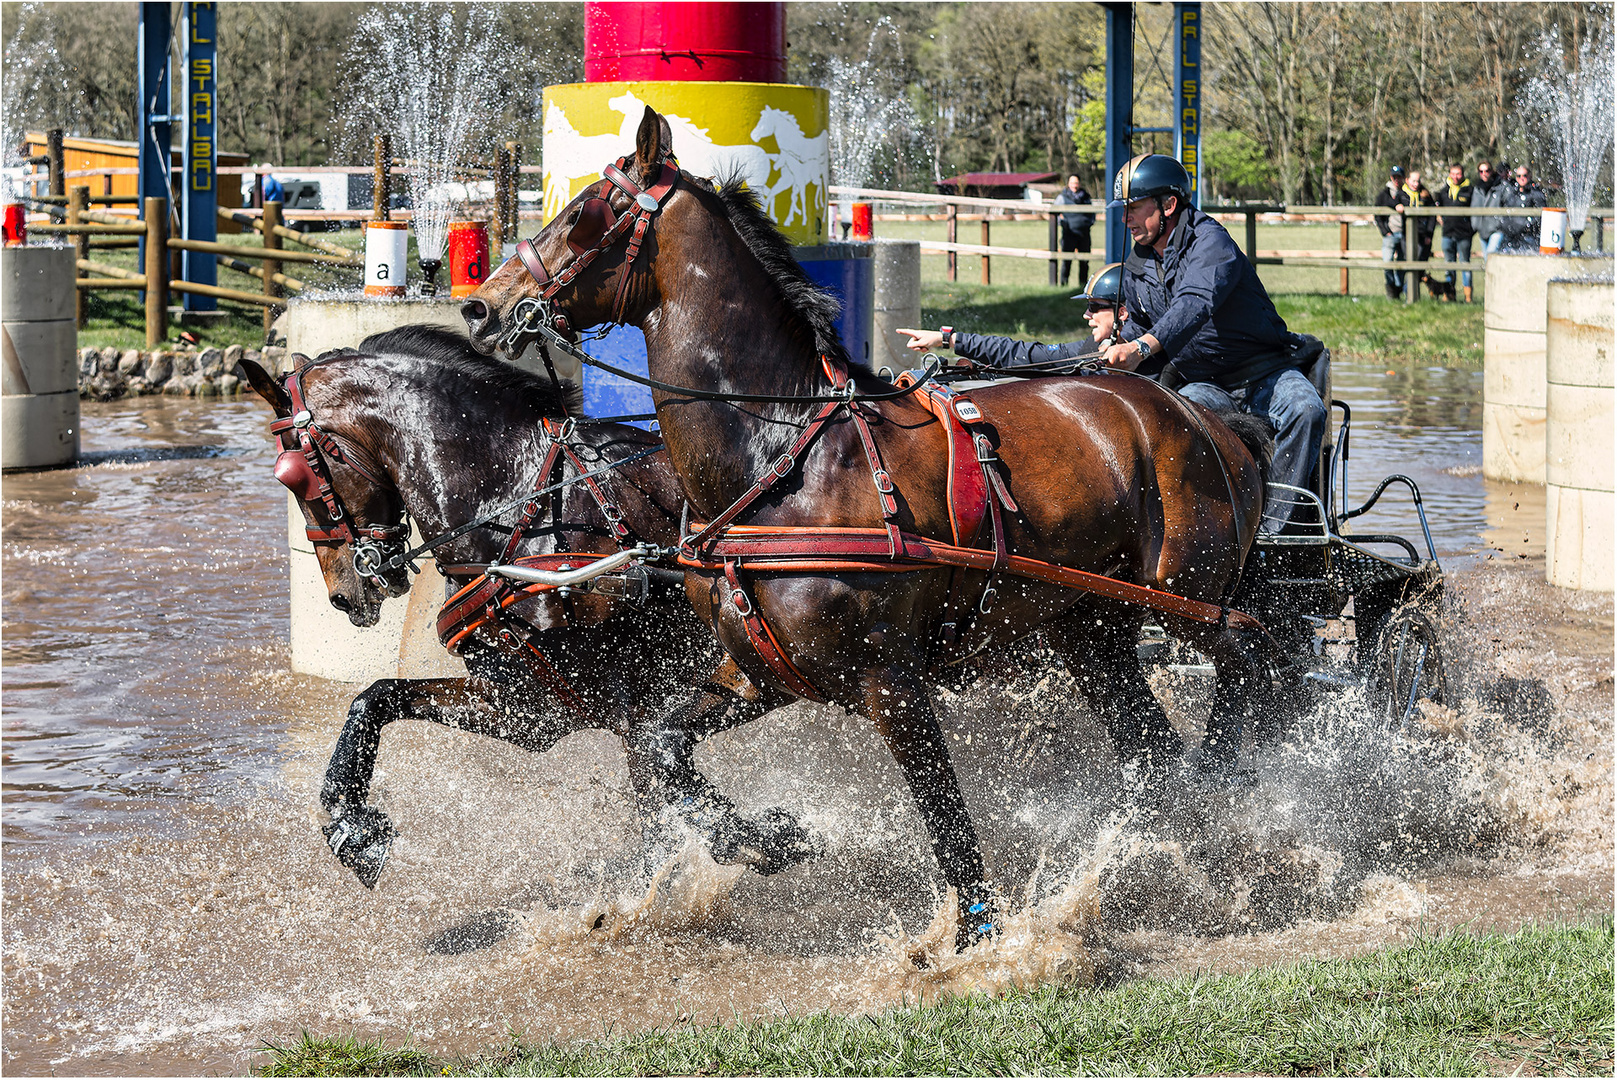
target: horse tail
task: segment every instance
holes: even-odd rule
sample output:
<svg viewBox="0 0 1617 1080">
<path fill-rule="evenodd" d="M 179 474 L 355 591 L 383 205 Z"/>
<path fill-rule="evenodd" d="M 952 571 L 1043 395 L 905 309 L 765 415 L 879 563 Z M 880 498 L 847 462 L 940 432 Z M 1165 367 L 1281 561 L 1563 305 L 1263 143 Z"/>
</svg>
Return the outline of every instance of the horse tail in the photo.
<svg viewBox="0 0 1617 1080">
<path fill-rule="evenodd" d="M 1238 411 L 1214 411 L 1217 418 L 1234 433 L 1247 449 L 1258 466 L 1260 477 L 1260 513 L 1264 508 L 1269 477 L 1275 449 L 1273 428 L 1266 418 Z"/>
</svg>

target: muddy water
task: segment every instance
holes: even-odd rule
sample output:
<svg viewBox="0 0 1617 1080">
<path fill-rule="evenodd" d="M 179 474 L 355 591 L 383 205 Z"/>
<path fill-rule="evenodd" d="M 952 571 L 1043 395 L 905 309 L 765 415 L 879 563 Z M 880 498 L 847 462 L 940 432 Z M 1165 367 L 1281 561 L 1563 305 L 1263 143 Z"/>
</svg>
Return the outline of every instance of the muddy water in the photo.
<svg viewBox="0 0 1617 1080">
<path fill-rule="evenodd" d="M 1443 924 L 1503 925 L 1611 908 L 1611 599 L 1548 588 L 1533 554 L 1531 493 L 1489 488 L 1480 480 L 1479 375 L 1433 370 L 1399 375 L 1343 366 L 1336 381 L 1358 424 L 1350 494 L 1368 495 L 1370 478 L 1400 469 L 1422 483 L 1440 552 L 1450 554 L 1453 710 L 1432 710 L 1408 738 L 1381 733 L 1351 698 L 1326 704 L 1289 745 L 1257 758 L 1255 785 L 1232 793 L 1177 783 L 1152 791 L 1121 770 L 1063 676 L 1035 671 L 940 701 L 955 760 L 1009 914 L 1001 940 L 954 958 L 917 816 L 868 726 L 831 709 L 794 708 L 708 743 L 701 763 L 742 807 L 788 806 L 829 838 L 826 857 L 765 880 L 685 852 L 648 891 L 630 872 L 636 829 L 621 752 L 607 736 L 578 734 L 543 756 L 411 722 L 386 733 L 374 795 L 402 832 L 378 889 L 367 893 L 322 848 L 315 795 L 326 754 L 355 688 L 287 674 L 282 496 L 272 481 L 261 406 L 158 399 L 85 407 L 86 462 L 76 469 L 4 478 L 4 1067 L 9 1074 L 241 1072 L 258 1044 L 308 1030 L 410 1037 L 435 1050 L 471 1050 L 516 1032 L 563 1037 L 800 1009 L 864 1010 L 940 991 L 1046 981 L 1077 982 L 1358 951 Z M 1205 710 L 1205 685 L 1160 678 L 1177 724 L 1192 738 Z M 1394 505 L 1376 531 L 1418 532 Z"/>
</svg>

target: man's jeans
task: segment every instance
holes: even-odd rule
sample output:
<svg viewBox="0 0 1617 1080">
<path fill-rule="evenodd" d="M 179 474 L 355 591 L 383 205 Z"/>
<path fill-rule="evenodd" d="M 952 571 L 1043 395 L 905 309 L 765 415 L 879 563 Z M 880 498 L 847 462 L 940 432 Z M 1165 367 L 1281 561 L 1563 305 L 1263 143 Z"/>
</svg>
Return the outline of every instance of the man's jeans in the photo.
<svg viewBox="0 0 1617 1080">
<path fill-rule="evenodd" d="M 1496 230 L 1488 236 L 1485 248 L 1483 254 L 1486 259 L 1486 256 L 1500 252 L 1504 243 L 1504 231 Z"/>
<path fill-rule="evenodd" d="M 1403 259 L 1403 235 L 1399 233 L 1390 233 L 1382 238 L 1382 262 L 1388 262 L 1399 261 Z M 1404 271 L 1384 270 L 1386 285 L 1402 290 L 1404 286 Z"/>
<path fill-rule="evenodd" d="M 1240 390 L 1229 391 L 1209 382 L 1190 383 L 1178 391 L 1189 400 L 1218 411 L 1240 411 L 1268 418 L 1275 431 L 1275 453 L 1267 479 L 1313 491 L 1313 480 L 1327 426 L 1328 411 L 1314 387 L 1300 370 L 1290 367 Z M 1291 518 L 1294 508 L 1285 500 L 1265 511 L 1263 526 L 1266 531 L 1276 532 Z M 1310 514 L 1302 519 L 1311 525 Z"/>
<path fill-rule="evenodd" d="M 1451 237 L 1445 232 L 1441 237 L 1441 246 L 1444 262 L 1463 262 L 1469 264 L 1471 253 L 1471 237 Z M 1460 274 L 1462 287 L 1470 288 L 1472 284 L 1472 272 L 1466 271 Z M 1451 270 L 1447 275 L 1447 283 L 1452 291 L 1455 281 L 1455 273 Z"/>
</svg>

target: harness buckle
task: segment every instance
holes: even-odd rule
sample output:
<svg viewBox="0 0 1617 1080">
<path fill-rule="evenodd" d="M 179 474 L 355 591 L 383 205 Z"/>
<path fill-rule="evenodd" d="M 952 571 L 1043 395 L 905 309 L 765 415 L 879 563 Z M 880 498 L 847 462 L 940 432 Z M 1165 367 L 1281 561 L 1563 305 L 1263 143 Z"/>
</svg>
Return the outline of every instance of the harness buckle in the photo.
<svg viewBox="0 0 1617 1080">
<path fill-rule="evenodd" d="M 885 469 L 877 469 L 872 472 L 873 481 L 877 490 L 883 494 L 890 494 L 895 490 L 889 474 Z"/>
<path fill-rule="evenodd" d="M 990 611 L 997 596 L 997 589 L 990 584 L 984 591 L 978 606 L 979 613 L 986 614 Z"/>
<path fill-rule="evenodd" d="M 738 613 L 744 617 L 753 614 L 753 607 L 750 599 L 743 589 L 734 587 L 731 591 L 730 598 Z"/>
<path fill-rule="evenodd" d="M 784 454 L 771 466 L 770 475 L 777 479 L 783 479 L 791 472 L 795 465 L 795 459 L 789 454 Z"/>
</svg>

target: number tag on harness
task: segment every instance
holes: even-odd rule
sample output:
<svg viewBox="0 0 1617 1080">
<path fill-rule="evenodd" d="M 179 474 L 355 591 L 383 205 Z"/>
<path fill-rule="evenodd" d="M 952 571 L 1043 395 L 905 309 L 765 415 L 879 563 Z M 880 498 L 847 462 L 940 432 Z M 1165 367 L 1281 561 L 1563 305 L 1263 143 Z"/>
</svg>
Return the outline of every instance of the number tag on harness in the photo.
<svg viewBox="0 0 1617 1080">
<path fill-rule="evenodd" d="M 953 404 L 955 414 L 963 422 L 976 422 L 982 420 L 982 414 L 976 405 L 968 399 L 957 399 Z"/>
</svg>

